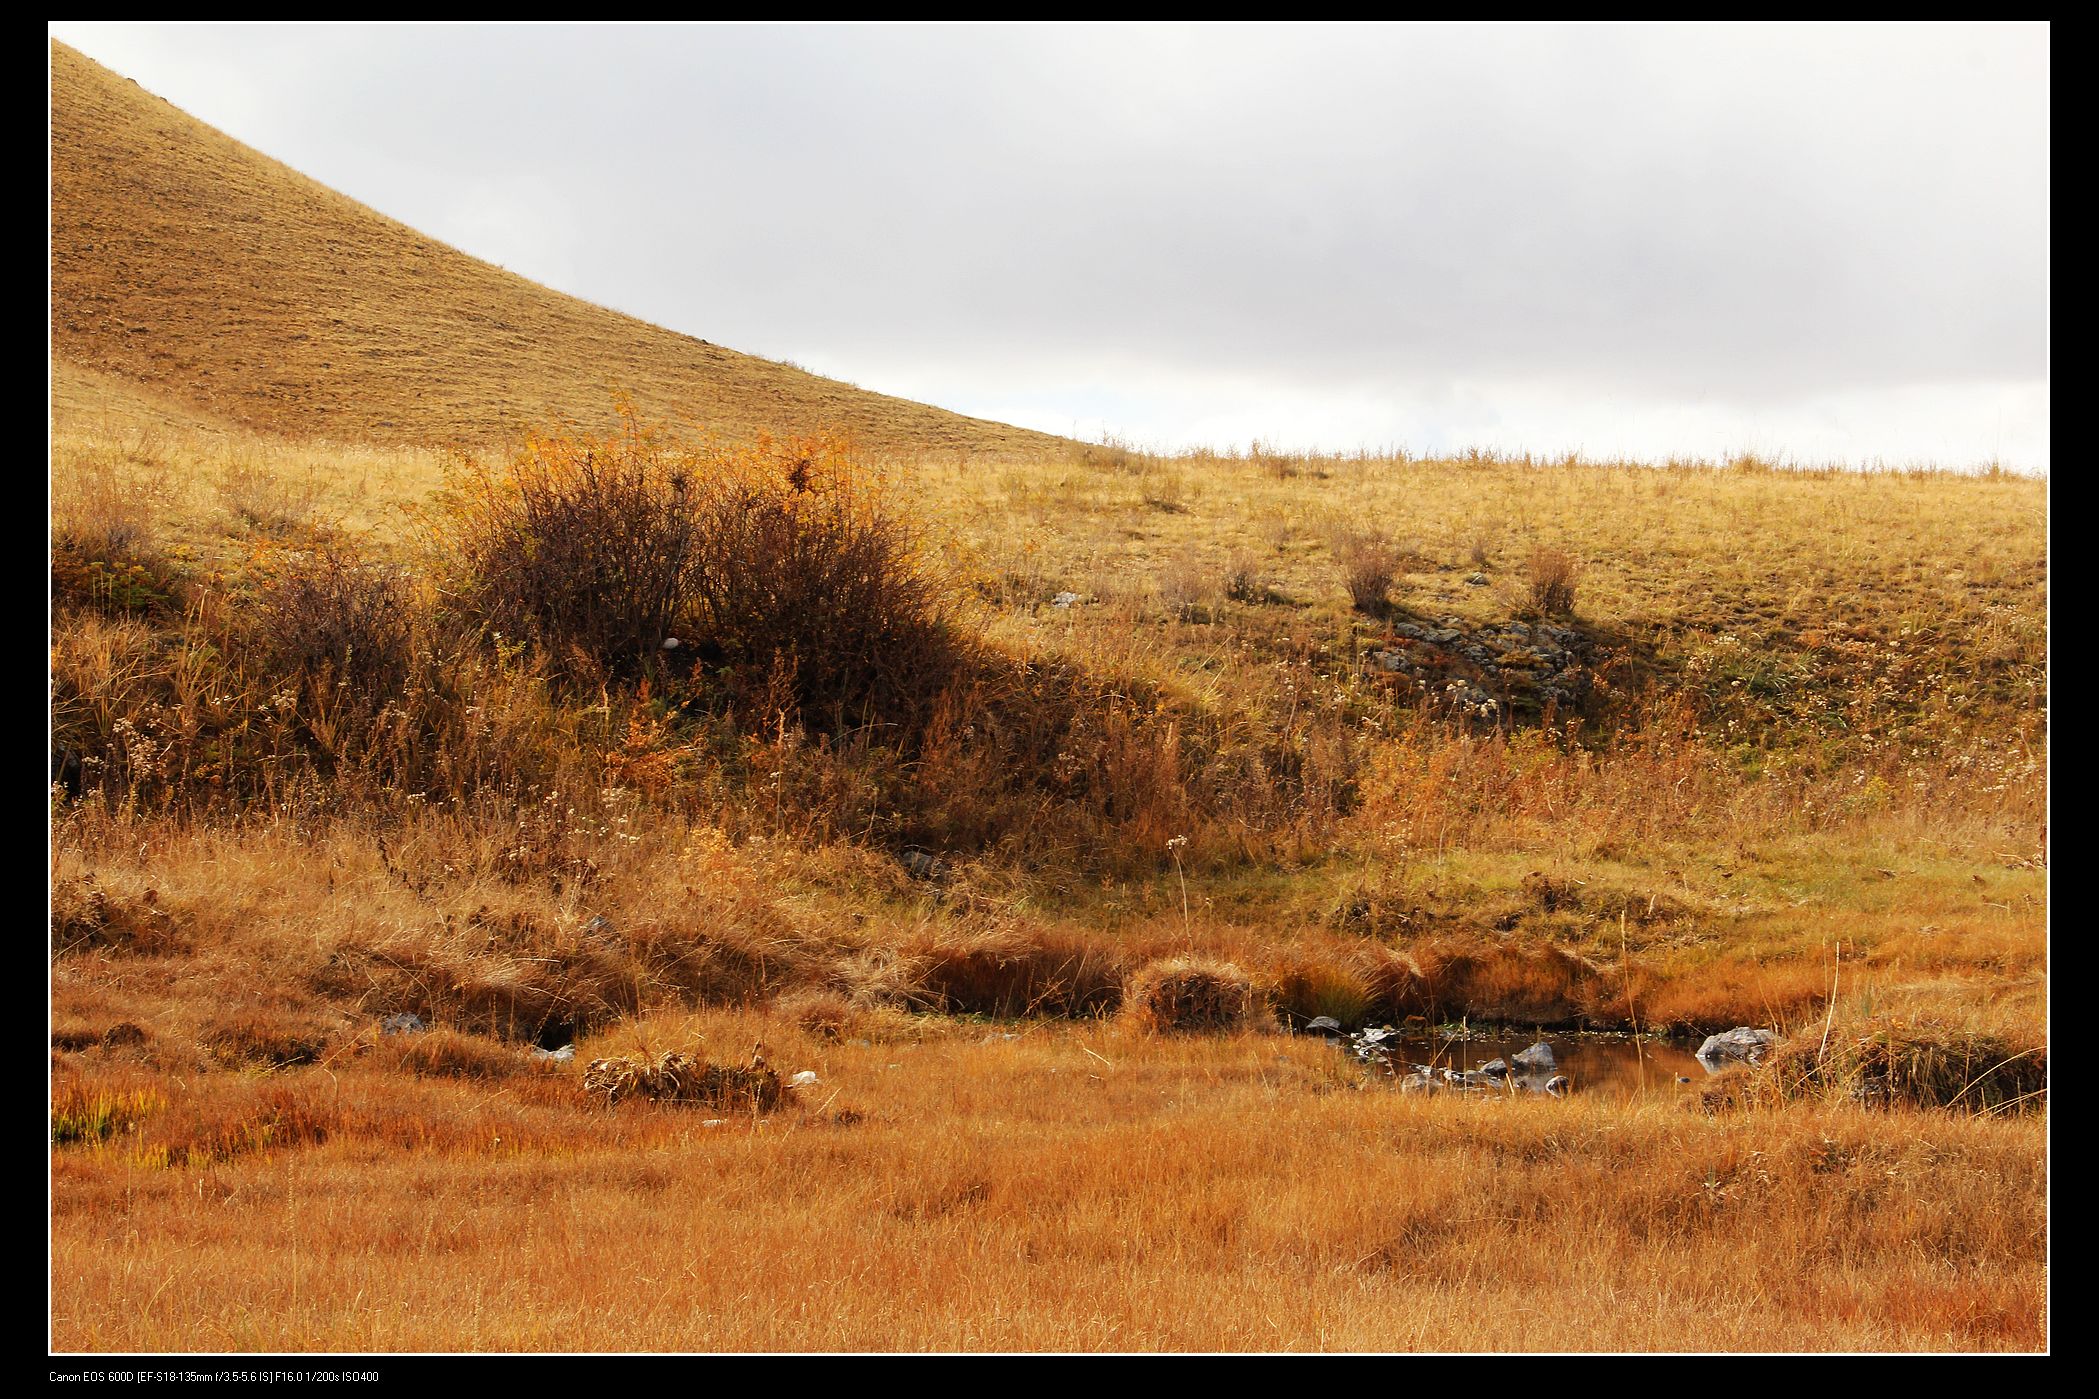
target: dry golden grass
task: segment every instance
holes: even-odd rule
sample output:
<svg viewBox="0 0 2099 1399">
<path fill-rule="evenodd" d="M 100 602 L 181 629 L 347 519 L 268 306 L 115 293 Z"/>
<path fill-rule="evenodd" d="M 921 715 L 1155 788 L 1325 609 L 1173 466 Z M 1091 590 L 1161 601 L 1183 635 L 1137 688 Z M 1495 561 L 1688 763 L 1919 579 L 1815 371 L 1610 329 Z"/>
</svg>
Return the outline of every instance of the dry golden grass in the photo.
<svg viewBox="0 0 2099 1399">
<path fill-rule="evenodd" d="M 968 624 L 1080 712 L 1141 685 L 1152 709 L 1098 727 L 1093 806 L 1005 789 L 1024 728 L 970 737 L 960 710 L 908 769 L 931 830 L 967 831 L 994 800 L 1018 802 L 1006 843 L 934 845 L 947 872 L 917 881 L 837 803 L 882 769 L 790 734 L 762 738 L 732 767 L 671 731 L 574 710 L 525 673 L 504 680 L 460 754 L 491 768 L 553 752 L 556 797 L 458 787 L 318 817 L 290 779 L 234 818 L 96 801 L 61 810 L 54 851 L 53 1060 L 74 1145 L 54 1151 L 55 1338 L 82 1347 L 2032 1348 L 2045 1344 L 2040 1117 L 1974 1122 L 1815 1105 L 1705 1117 L 1645 1105 L 1420 1103 L 1334 1090 L 1334 1060 L 1263 1034 L 1187 1048 L 1053 1019 L 1115 1009 L 1132 968 L 1185 954 L 1236 962 L 1279 1014 L 1705 1029 L 1754 1022 L 1813 1037 L 1841 956 L 1836 1043 L 1853 1047 L 1892 1025 L 1961 1047 L 2044 1053 L 2046 961 L 2041 490 L 2025 481 L 1309 460 L 1291 476 L 1220 458 L 1186 466 L 1177 512 L 1085 461 L 1004 476 L 893 462 L 976 597 Z M 1451 553 L 1395 590 L 1405 613 L 1504 618 L 1524 599 L 1463 584 L 1469 524 L 1436 535 L 1428 514 L 1502 505 L 1501 555 L 1549 534 L 1590 562 L 1577 612 L 1656 677 L 1662 694 L 1612 728 L 1492 732 L 1416 722 L 1360 687 L 1352 660 L 1367 635 L 1323 542 L 1328 494 Z M 57 518 L 162 560 L 168 587 L 249 588 L 259 530 L 226 507 L 227 455 L 323 485 L 293 543 L 413 560 L 407 514 L 443 477 L 441 458 L 405 449 L 343 449 L 168 427 L 59 434 Z M 723 1134 L 687 1113 L 590 1115 L 525 1046 L 580 1032 L 584 1050 L 660 1054 L 705 1031 L 729 1053 L 761 1034 L 844 1091 L 821 1115 Z M 53 641 L 62 733 L 107 733 L 172 701 L 162 765 L 221 697 L 170 638 L 188 624 L 151 605 L 60 610 Z M 1159 612 L 1162 582 L 1251 552 L 1270 592 Z M 624 1310 L 587 1260 L 616 1249 L 657 1286 Z M 378 1016 L 411 1008 L 439 1022 L 424 1048 L 377 1040 Z M 993 1045 L 962 1014 L 1012 1016 Z M 1261 756 L 1302 752 L 1286 787 Z"/>
<path fill-rule="evenodd" d="M 783 1068 L 814 1068 L 823 1082 L 805 1102 L 756 1120 L 644 1103 L 579 1110 L 576 1073 L 535 1076 L 512 1087 L 400 1076 L 350 1061 L 282 1076 L 268 1092 L 218 1075 L 175 1089 L 165 1108 L 124 1098 L 139 1127 L 53 1152 L 53 1345 L 80 1350 L 1154 1350 L 2030 1350 L 2046 1346 L 2042 1137 L 2029 1123 L 1809 1108 L 1711 1117 L 1654 1101 L 1426 1100 L 1360 1090 L 1327 1045 L 1267 1034 L 1174 1040 L 1100 1026 L 872 1047 L 799 1037 L 790 1024 L 720 1013 L 631 1029 L 640 1038 L 738 1045 L 765 1034 Z M 174 1139 L 220 1145 L 172 1166 L 154 1149 Z M 82 1073 L 82 1084 L 134 1092 L 120 1073 Z"/>
<path fill-rule="evenodd" d="M 624 388 L 647 410 L 733 435 L 822 428 L 847 433 L 866 445 L 938 451 L 1036 451 L 1057 439 L 870 392 L 710 344 L 554 292 L 431 240 L 222 135 L 60 43 L 51 44 L 52 327 L 55 356 L 232 425 L 347 441 L 454 443 L 497 440 L 562 417 L 593 424 L 609 418 L 608 387 Z"/>
</svg>

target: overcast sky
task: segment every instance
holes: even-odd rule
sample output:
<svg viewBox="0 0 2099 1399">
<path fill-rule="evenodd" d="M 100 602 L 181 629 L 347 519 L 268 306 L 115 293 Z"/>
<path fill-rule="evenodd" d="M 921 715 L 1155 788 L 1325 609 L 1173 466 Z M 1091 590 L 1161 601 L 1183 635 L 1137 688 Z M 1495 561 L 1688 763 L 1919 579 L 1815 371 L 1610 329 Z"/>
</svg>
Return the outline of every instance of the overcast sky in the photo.
<svg viewBox="0 0 2099 1399">
<path fill-rule="evenodd" d="M 1148 446 L 1491 447 L 1653 458 L 1755 451 L 1798 459 L 2048 466 L 2049 34 L 2046 26 L 336 27 L 56 23 L 53 34 L 229 134 L 414 227 L 550 286 L 724 345 L 983 417 Z"/>
</svg>

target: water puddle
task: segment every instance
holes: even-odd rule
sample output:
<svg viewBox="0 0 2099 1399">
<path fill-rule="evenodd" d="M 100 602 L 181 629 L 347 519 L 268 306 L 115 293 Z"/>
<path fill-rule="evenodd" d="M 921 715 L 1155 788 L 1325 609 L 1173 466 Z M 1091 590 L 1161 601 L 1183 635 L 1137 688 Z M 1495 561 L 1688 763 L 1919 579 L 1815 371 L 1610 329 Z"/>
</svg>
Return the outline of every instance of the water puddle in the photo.
<svg viewBox="0 0 2099 1399">
<path fill-rule="evenodd" d="M 1474 1092 L 1574 1092 L 1624 1097 L 1689 1092 L 1717 1070 L 1695 1056 L 1695 1045 L 1612 1036 L 1575 1034 L 1513 1037 L 1475 1036 L 1463 1039 L 1394 1034 L 1373 1040 L 1373 1032 L 1335 1041 L 1339 1050 L 1364 1061 L 1380 1076 L 1396 1079 L 1402 1088 Z M 1549 1053 L 1549 1060 L 1533 1051 L 1541 1043 Z"/>
</svg>

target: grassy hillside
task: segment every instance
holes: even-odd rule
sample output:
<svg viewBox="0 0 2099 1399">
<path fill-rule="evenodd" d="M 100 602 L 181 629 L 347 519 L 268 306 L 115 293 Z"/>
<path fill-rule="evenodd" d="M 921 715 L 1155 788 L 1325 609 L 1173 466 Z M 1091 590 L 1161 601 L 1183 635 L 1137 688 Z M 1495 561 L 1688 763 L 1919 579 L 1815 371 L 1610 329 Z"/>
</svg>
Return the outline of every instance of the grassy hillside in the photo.
<svg viewBox="0 0 2099 1399">
<path fill-rule="evenodd" d="M 822 428 L 846 433 L 872 447 L 986 451 L 1035 450 L 1051 438 L 873 393 L 672 332 L 557 293 L 449 248 L 332 191 L 206 126 L 62 44 L 53 43 L 51 79 L 52 340 L 58 358 L 135 381 L 228 421 L 263 430 L 357 441 L 481 442 L 563 417 L 594 423 L 609 417 L 609 387 L 625 391 L 649 411 L 734 435 Z"/>
</svg>

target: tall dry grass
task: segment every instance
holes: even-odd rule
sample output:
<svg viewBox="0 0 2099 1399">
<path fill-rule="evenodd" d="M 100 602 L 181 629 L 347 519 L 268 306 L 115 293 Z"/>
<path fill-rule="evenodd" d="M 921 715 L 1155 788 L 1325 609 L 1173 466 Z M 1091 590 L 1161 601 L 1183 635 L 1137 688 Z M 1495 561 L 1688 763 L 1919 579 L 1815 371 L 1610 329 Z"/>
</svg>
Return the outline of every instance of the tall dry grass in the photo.
<svg viewBox="0 0 2099 1399">
<path fill-rule="evenodd" d="M 698 666 L 590 664 L 476 613 L 427 549 L 435 458 L 188 437 L 169 426 L 61 437 L 54 452 L 54 745 L 52 992 L 55 1334 L 85 1346 L 786 1347 L 1631 1347 L 2028 1348 L 2044 1343 L 2040 1115 L 2010 1118 L 2046 1045 L 2045 497 L 2023 481 L 1393 459 L 1091 454 L 993 471 L 934 457 L 880 464 L 967 664 L 927 668 L 906 734 L 839 703 L 805 704 L 799 667 L 752 664 L 733 627 Z M 1418 1104 L 1352 1090 L 1331 1054 L 1269 1033 L 1136 1037 L 1130 992 L 1173 958 L 1239 968 L 1251 1025 L 1370 1021 L 1698 1030 L 1768 1024 L 1820 1049 L 1809 1072 L 1726 1087 L 1713 1116 L 1594 1104 Z M 1538 725 L 1458 723 L 1365 677 L 1396 616 L 1502 623 L 1532 602 L 1494 563 L 1543 546 L 1588 560 L 1575 627 L 1607 657 L 1593 701 Z M 757 1037 L 824 1077 L 824 1095 L 740 1136 L 667 1110 L 586 1110 L 534 1047 L 661 1055 L 699 1034 L 729 1058 Z M 1421 543 L 1378 619 L 1357 613 L 1330 545 L 1335 511 Z M 303 521 L 262 529 L 222 497 L 230 451 L 327 484 Z M 1902 1108 L 1974 1064 L 1994 1044 L 2018 1071 L 1977 1088 L 1978 1123 Z M 591 1263 L 616 1241 L 667 1291 L 627 1288 Z M 155 510 L 125 513 L 123 482 L 163 480 Z M 376 1030 L 401 1011 L 436 1026 L 410 1042 Z M 673 625 L 708 637 L 697 601 Z"/>
<path fill-rule="evenodd" d="M 402 1075 L 347 1059 L 262 1092 L 221 1079 L 197 1080 L 129 1133 L 53 1151 L 53 1343 L 61 1349 L 232 1350 L 2035 1350 L 2048 1345 L 2042 1134 L 2029 1122 L 1932 1116 L 1814 1108 L 1710 1117 L 1655 1101 L 1427 1100 L 1362 1090 L 1326 1044 L 1261 1035 L 1159 1039 L 1117 1029 L 931 1039 L 913 1046 L 809 1039 L 762 1017 L 728 1015 L 637 1030 L 639 1044 L 699 1035 L 728 1047 L 764 1035 L 778 1064 L 819 1072 L 820 1094 L 758 1119 L 641 1103 L 579 1113 L 576 1074 L 485 1082 Z M 224 1143 L 163 1166 L 159 1144 Z"/>
</svg>

